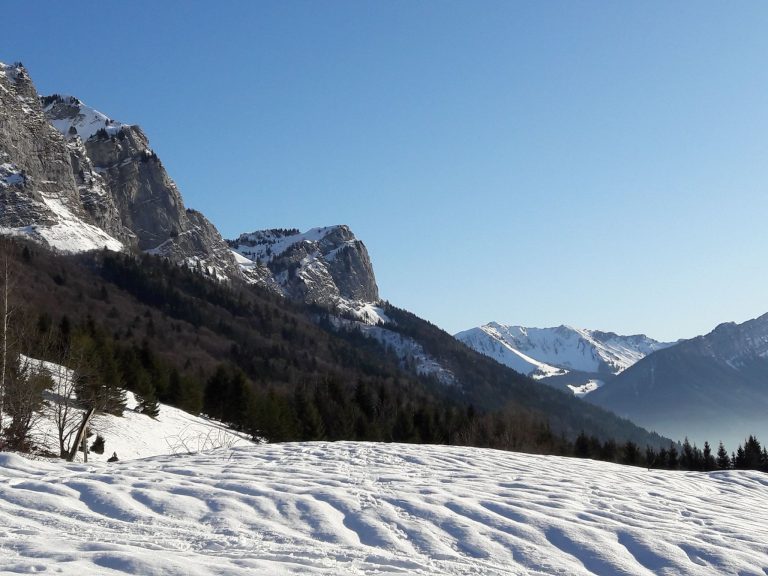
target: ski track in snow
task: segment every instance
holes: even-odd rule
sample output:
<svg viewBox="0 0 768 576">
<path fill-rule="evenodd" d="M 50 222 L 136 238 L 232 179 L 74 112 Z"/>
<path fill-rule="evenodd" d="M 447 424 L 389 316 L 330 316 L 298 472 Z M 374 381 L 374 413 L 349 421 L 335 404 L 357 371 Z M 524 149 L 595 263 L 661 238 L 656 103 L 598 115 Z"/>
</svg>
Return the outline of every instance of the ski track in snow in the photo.
<svg viewBox="0 0 768 576">
<path fill-rule="evenodd" d="M 0 571 L 4 573 L 237 575 L 254 574 L 385 574 L 389 575 L 612 574 L 768 574 L 768 476 L 755 472 L 696 473 L 652 471 L 597 462 L 458 447 L 353 443 L 299 443 L 250 446 L 195 455 L 166 456 L 120 463 L 68 464 L 29 460 L 13 454 L 0 454 Z"/>
</svg>

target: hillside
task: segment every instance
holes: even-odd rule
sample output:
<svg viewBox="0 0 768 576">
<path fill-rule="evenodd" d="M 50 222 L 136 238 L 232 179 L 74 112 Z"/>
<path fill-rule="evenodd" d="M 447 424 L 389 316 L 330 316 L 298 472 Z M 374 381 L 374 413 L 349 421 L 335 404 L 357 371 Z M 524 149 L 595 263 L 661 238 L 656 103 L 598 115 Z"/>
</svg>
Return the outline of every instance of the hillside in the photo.
<svg viewBox="0 0 768 576">
<path fill-rule="evenodd" d="M 18 573 L 53 571 L 63 574 L 269 575 L 278 574 L 327 575 L 393 574 L 450 575 L 566 574 L 577 576 L 612 574 L 762 575 L 768 571 L 768 537 L 765 475 L 757 472 L 684 473 L 656 471 L 567 458 L 535 456 L 471 448 L 345 443 L 308 443 L 243 447 L 190 456 L 167 456 L 121 463 L 65 464 L 33 461 L 11 454 L 0 455 L 0 514 L 15 521 L 0 534 L 0 571 Z"/>
<path fill-rule="evenodd" d="M 731 446 L 743 442 L 748 434 L 768 436 L 768 427 L 765 416 L 768 412 L 768 314 L 741 324 L 728 323 L 720 325 L 708 334 L 682 342 L 673 347 L 652 354 L 617 376 L 611 384 L 589 395 L 588 400 L 666 435 L 686 435 L 700 444 L 706 439 L 713 443 L 721 440 Z"/>
<path fill-rule="evenodd" d="M 390 321 L 379 328 L 352 319 L 341 323 L 323 309 L 294 302 L 252 285 L 228 286 L 211 282 L 205 277 L 146 254 L 140 259 L 106 253 L 64 257 L 32 245 L 14 247 L 15 300 L 25 303 L 21 310 L 38 329 L 82 333 L 107 343 L 119 365 L 137 357 L 151 376 L 147 393 L 195 412 L 202 410 L 239 428 L 270 440 L 357 439 L 363 440 L 482 443 L 501 448 L 494 438 L 467 436 L 465 431 L 477 428 L 487 413 L 515 428 L 510 449 L 558 450 L 553 438 L 541 443 L 541 426 L 550 426 L 555 435 L 573 440 L 583 428 L 588 435 L 657 446 L 669 443 L 596 407 L 585 408 L 579 400 L 536 383 L 472 351 L 446 333 L 411 314 L 385 304 L 381 311 Z M 402 356 L 393 339 L 419 347 L 421 354 L 451 371 L 459 385 L 447 385 L 421 364 L 412 363 L 413 350 Z M 169 378 L 177 371 L 182 390 L 173 392 Z M 234 389 L 229 373 L 235 370 L 244 376 Z M 135 389 L 135 377 L 123 373 L 121 382 Z M 32 345 L 31 355 L 45 358 L 45 351 L 37 352 Z M 376 328 L 379 339 L 363 330 Z"/>
</svg>

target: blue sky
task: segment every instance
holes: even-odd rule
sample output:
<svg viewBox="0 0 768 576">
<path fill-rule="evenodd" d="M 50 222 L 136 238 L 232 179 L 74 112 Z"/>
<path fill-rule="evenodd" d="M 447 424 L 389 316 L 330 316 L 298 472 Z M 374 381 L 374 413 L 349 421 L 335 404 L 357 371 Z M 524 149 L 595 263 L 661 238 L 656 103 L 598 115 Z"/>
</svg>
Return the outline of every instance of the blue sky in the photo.
<svg viewBox="0 0 768 576">
<path fill-rule="evenodd" d="M 314 227 L 345 222 L 369 246 L 382 296 L 453 332 L 492 320 L 534 326 L 566 324 L 673 339 L 704 333 L 723 321 L 741 321 L 768 312 L 768 225 L 768 4 L 757 2 L 414 2 L 189 2 L 51 2 L 5 0 L 0 60 L 24 62 L 41 92 L 71 93 L 119 121 L 141 124 L 189 205 L 206 213 L 226 237 L 265 227 Z"/>
</svg>

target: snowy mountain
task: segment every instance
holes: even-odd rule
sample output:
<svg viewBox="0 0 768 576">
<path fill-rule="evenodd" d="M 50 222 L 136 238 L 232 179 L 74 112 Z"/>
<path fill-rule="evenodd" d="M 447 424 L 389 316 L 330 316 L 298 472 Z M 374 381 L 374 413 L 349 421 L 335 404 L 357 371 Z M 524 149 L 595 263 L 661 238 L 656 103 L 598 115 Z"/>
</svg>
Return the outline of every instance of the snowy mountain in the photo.
<svg viewBox="0 0 768 576">
<path fill-rule="evenodd" d="M 269 287 L 295 300 L 326 306 L 368 322 L 376 323 L 382 320 L 374 309 L 379 297 L 373 268 L 365 245 L 344 224 L 312 229 L 301 234 L 298 230 L 263 230 L 241 235 L 238 239 L 228 241 L 245 276 L 255 283 Z"/>
<path fill-rule="evenodd" d="M 685 341 L 647 357 L 620 374 L 607 386 L 589 395 L 590 401 L 661 433 L 681 436 L 687 435 L 701 444 L 707 438 L 711 443 L 722 440 L 733 445 L 742 442 L 747 434 L 768 435 L 768 427 L 765 416 L 768 412 L 768 314 L 740 324 L 728 323 L 719 325 L 709 334 Z"/>
<path fill-rule="evenodd" d="M 152 267 L 156 276 L 143 275 L 129 259 L 116 259 L 103 254 L 87 257 L 99 276 L 82 292 L 97 293 L 105 305 L 109 297 L 108 283 L 117 291 L 130 291 L 161 316 L 181 316 L 199 329 L 201 299 L 214 295 L 229 306 L 208 311 L 207 332 L 195 336 L 192 346 L 201 346 L 204 358 L 236 362 L 258 380 L 256 365 L 278 370 L 266 360 L 278 355 L 285 357 L 275 365 L 324 373 L 328 366 L 318 360 L 318 354 L 352 374 L 392 370 L 393 377 L 414 378 L 428 388 L 490 411 L 508 405 L 550 416 L 553 428 L 572 437 L 592 421 L 596 435 L 657 441 L 654 437 L 597 409 L 574 417 L 572 408 L 508 370 L 478 357 L 435 327 L 381 301 L 367 249 L 347 226 L 339 225 L 307 230 L 267 230 L 248 233 L 228 244 L 203 214 L 185 208 L 181 194 L 139 126 L 116 121 L 72 96 L 40 96 L 22 65 L 1 66 L 0 71 L 0 233 L 29 238 L 58 252 L 73 253 L 108 250 L 161 256 L 163 260 L 199 272 L 206 279 L 223 281 L 221 289 L 246 290 L 259 302 L 241 306 L 228 301 L 231 295 L 213 294 L 216 288 L 195 286 L 187 279 L 187 293 L 174 284 L 182 280 L 173 272 Z M 121 319 L 119 307 L 110 303 L 100 320 L 133 339 L 133 327 L 148 316 L 147 337 L 152 337 L 154 320 L 148 308 Z M 261 291 L 252 286 L 264 287 L 290 301 L 280 315 L 282 329 L 276 334 L 274 311 L 266 313 Z M 288 315 L 301 317 L 333 335 L 320 336 L 318 346 L 327 346 L 327 350 L 316 350 L 301 335 L 311 332 L 286 319 Z M 258 353 L 249 358 L 243 351 L 256 345 L 235 340 L 232 324 L 237 322 L 258 344 Z M 226 348 L 205 347 L 212 332 L 229 342 Z M 296 385 L 296 374 L 284 375 L 290 387 Z M 57 287 L 66 282 L 62 274 L 54 273 Z M 60 309 L 46 311 L 50 317 L 61 318 Z M 175 322 L 167 322 L 168 330 L 182 330 Z M 73 305 L 83 322 L 82 304 Z M 173 348 L 173 338 L 167 337 L 162 345 Z M 148 258 L 141 264 L 149 271 Z M 241 293 L 239 302 L 250 300 Z"/>
<path fill-rule="evenodd" d="M 0 232 L 26 236 L 63 252 L 73 253 L 94 250 L 145 250 L 167 257 L 180 264 L 202 269 L 221 279 L 240 276 L 232 254 L 216 229 L 202 214 L 185 208 L 180 194 L 138 126 L 117 122 L 73 97 L 56 95 L 44 97 L 38 95 L 25 69 L 19 65 L 0 65 Z"/>
<path fill-rule="evenodd" d="M 13 520 L 0 531 L 0 570 L 4 573 L 54 572 L 64 574 L 270 575 L 275 574 L 332 575 L 400 574 L 505 576 L 510 574 L 590 576 L 600 574 L 762 575 L 768 571 L 765 475 L 751 470 L 705 473 L 660 471 L 578 459 L 528 455 L 477 448 L 338 442 L 246 446 L 194 455 L 164 456 L 130 462 L 71 464 L 31 461 L 14 454 L 0 454 L 0 515 Z"/>
<path fill-rule="evenodd" d="M 591 375 L 595 384 L 591 389 L 598 387 L 605 379 L 623 371 L 652 352 L 669 347 L 673 344 L 658 342 L 644 335 L 621 336 L 614 333 L 560 326 L 552 328 L 529 328 L 492 322 L 482 326 L 458 333 L 456 338 L 478 351 L 517 371 L 537 379 L 561 376 L 574 372 Z M 582 388 L 574 391 L 582 394 L 590 388 Z"/>
</svg>

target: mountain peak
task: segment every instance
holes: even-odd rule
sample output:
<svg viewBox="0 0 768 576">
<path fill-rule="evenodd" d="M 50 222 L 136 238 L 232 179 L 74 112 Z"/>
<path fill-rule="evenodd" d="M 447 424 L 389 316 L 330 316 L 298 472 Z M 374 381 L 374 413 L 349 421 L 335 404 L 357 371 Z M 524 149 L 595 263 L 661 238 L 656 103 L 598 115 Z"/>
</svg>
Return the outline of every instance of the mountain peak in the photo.
<svg viewBox="0 0 768 576">
<path fill-rule="evenodd" d="M 99 111 L 86 105 L 76 97 L 66 95 L 55 94 L 39 98 L 49 122 L 69 141 L 79 136 L 84 142 L 104 130 L 103 134 L 110 136 L 117 135 L 125 125 L 112 119 Z"/>
<path fill-rule="evenodd" d="M 242 234 L 235 240 L 229 241 L 230 246 L 239 257 L 239 262 L 244 271 L 250 271 L 257 283 L 268 283 L 294 299 L 333 306 L 347 306 L 351 302 L 377 302 L 379 298 L 374 273 L 365 245 L 355 236 L 346 224 L 313 228 L 303 233 L 296 229 L 269 229 Z"/>
<path fill-rule="evenodd" d="M 669 346 L 642 335 L 620 336 L 614 333 L 572 327 L 567 325 L 545 328 L 535 328 L 491 322 L 482 326 L 458 333 L 456 337 L 471 347 L 522 373 L 540 378 L 563 374 L 572 371 L 609 375 L 619 373 L 653 351 Z"/>
</svg>

